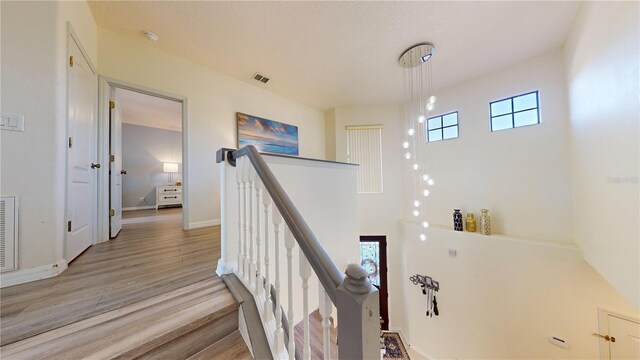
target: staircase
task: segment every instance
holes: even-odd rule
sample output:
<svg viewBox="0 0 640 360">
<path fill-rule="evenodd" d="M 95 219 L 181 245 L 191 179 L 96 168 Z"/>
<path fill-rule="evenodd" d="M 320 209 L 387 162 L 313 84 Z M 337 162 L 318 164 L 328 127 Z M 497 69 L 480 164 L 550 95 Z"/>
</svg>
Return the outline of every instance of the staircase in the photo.
<svg viewBox="0 0 640 360">
<path fill-rule="evenodd" d="M 40 359 L 44 358 L 101 359 L 129 358 L 154 359 L 250 359 L 251 355 L 238 331 L 239 305 L 226 286 L 219 277 L 212 277 L 87 319 L 64 326 L 3 346 L 1 350 L 2 359 Z"/>
</svg>

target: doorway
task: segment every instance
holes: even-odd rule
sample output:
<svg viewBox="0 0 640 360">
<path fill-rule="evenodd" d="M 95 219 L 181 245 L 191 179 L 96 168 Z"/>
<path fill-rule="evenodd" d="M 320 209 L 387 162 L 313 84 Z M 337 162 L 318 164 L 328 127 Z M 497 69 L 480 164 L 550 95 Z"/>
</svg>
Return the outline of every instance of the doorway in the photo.
<svg viewBox="0 0 640 360">
<path fill-rule="evenodd" d="M 638 319 L 599 308 L 598 310 L 599 324 L 599 333 L 592 335 L 600 337 L 600 358 L 604 360 L 635 359 L 640 359 L 640 319 Z"/>
<path fill-rule="evenodd" d="M 382 330 L 389 330 L 388 301 L 387 262 L 387 247 L 386 236 L 382 235 L 368 235 L 366 236 L 360 236 L 360 258 L 361 266 L 368 272 L 371 283 L 379 290 L 380 302 L 380 322 Z"/>
<path fill-rule="evenodd" d="M 100 216 L 99 231 L 101 241 L 115 238 L 128 223 L 159 222 L 181 220 L 183 229 L 187 229 L 187 204 L 186 167 L 187 161 L 186 150 L 186 98 L 180 97 L 106 78 L 101 78 L 101 117 L 99 138 L 102 142 L 99 148 L 108 165 L 109 172 L 101 180 Z"/>
</svg>

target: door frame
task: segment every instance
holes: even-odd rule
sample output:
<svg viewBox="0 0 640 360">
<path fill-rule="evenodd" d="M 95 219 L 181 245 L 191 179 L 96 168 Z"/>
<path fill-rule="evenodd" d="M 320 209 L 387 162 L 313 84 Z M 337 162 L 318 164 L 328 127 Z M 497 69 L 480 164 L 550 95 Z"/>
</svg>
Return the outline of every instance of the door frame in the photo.
<svg viewBox="0 0 640 360">
<path fill-rule="evenodd" d="M 76 44 L 82 55 L 89 66 L 94 76 L 99 77 L 97 69 L 91 60 L 80 39 L 69 21 L 66 21 L 66 54 L 65 63 L 66 71 L 65 75 L 66 79 L 66 87 L 65 91 L 66 103 L 64 108 L 65 124 L 65 145 L 68 140 L 69 136 L 69 108 L 70 94 L 69 90 L 70 80 L 70 67 L 68 63 L 71 53 L 70 49 L 72 42 Z M 69 154 L 68 147 L 65 146 L 65 153 L 64 162 L 65 172 L 64 177 L 65 181 L 64 202 L 64 217 L 63 236 L 64 242 L 60 249 L 61 253 L 59 257 L 64 260 L 63 268 L 58 270 L 59 273 L 66 268 L 68 260 L 66 257 L 69 235 L 66 225 L 69 213 Z M 95 175 L 94 194 L 98 198 L 98 184 L 100 176 L 100 171 Z M 97 243 L 97 231 L 99 224 L 95 224 L 92 236 L 92 244 Z M 94 104 L 96 106 L 96 120 L 99 129 L 99 119 L 98 114 L 99 106 L 99 102 Z M 96 158 L 99 162 L 99 151 Z M 97 210 L 96 216 L 100 213 Z"/>
<path fill-rule="evenodd" d="M 380 249 L 380 265 L 378 270 L 381 275 L 380 288 L 379 290 L 380 294 L 380 314 L 385 323 L 380 325 L 383 330 L 389 330 L 388 292 L 388 274 L 387 251 L 387 244 L 386 235 L 361 235 L 359 238 L 359 242 L 378 242 Z"/>
<path fill-rule="evenodd" d="M 598 333 L 603 334 L 609 334 L 609 330 L 608 317 L 611 316 L 619 318 L 625 320 L 633 322 L 640 323 L 640 319 L 624 314 L 613 311 L 602 307 L 598 307 Z M 611 359 L 610 348 L 610 343 L 604 339 L 600 338 L 599 341 L 599 349 L 600 359 Z"/>
<path fill-rule="evenodd" d="M 182 176 L 183 198 L 183 229 L 187 230 L 189 227 L 188 219 L 189 205 L 188 187 L 189 183 L 188 178 L 188 154 L 187 150 L 188 136 L 188 98 L 186 97 L 155 89 L 150 88 L 105 76 L 99 75 L 99 83 L 98 96 L 99 100 L 98 109 L 98 158 L 101 163 L 109 164 L 109 110 L 110 88 L 118 88 L 133 91 L 148 95 L 182 103 Z M 107 170 L 98 179 L 98 242 L 104 242 L 110 240 L 109 227 L 109 175 Z"/>
</svg>

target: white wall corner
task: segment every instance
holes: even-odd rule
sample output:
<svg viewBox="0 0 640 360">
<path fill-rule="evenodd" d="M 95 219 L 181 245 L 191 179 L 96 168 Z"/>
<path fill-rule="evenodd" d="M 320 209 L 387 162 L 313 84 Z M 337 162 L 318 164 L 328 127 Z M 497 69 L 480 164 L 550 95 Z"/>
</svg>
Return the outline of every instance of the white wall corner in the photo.
<svg viewBox="0 0 640 360">
<path fill-rule="evenodd" d="M 197 222 L 190 222 L 188 225 L 187 230 L 195 229 L 200 228 L 214 226 L 220 225 L 222 220 L 218 219 L 214 219 L 212 220 L 203 221 Z"/>
<path fill-rule="evenodd" d="M 7 287 L 44 279 L 56 276 L 60 274 L 67 269 L 68 265 L 65 259 L 61 259 L 57 263 L 25 269 L 20 269 L 13 271 L 0 274 L 0 288 L 4 288 Z"/>
<path fill-rule="evenodd" d="M 231 268 L 225 263 L 223 258 L 220 258 L 217 265 L 216 272 L 217 275 L 220 276 L 227 274 L 231 274 L 233 271 L 233 269 Z"/>
</svg>

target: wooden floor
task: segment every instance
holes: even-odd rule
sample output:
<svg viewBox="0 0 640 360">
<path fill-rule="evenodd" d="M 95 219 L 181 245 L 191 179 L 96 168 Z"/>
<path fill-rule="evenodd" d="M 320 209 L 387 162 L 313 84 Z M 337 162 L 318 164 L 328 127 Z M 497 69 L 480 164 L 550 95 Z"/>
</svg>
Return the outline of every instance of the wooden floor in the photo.
<svg viewBox="0 0 640 360">
<path fill-rule="evenodd" d="M 195 286 L 210 287 L 222 284 L 221 288 L 228 292 L 215 273 L 216 263 L 220 256 L 220 226 L 184 231 L 180 220 L 158 222 L 126 224 L 117 239 L 92 246 L 70 264 L 68 269 L 57 277 L 2 289 L 0 295 L 0 345 L 4 346 L 40 334 L 88 319 L 147 300 L 153 299 L 191 285 Z"/>
<path fill-rule="evenodd" d="M 165 221 L 180 220 L 182 219 L 183 209 L 182 207 L 173 207 L 171 208 L 151 209 L 139 210 L 123 211 L 122 216 L 123 220 L 123 224 L 143 223 Z"/>
</svg>

